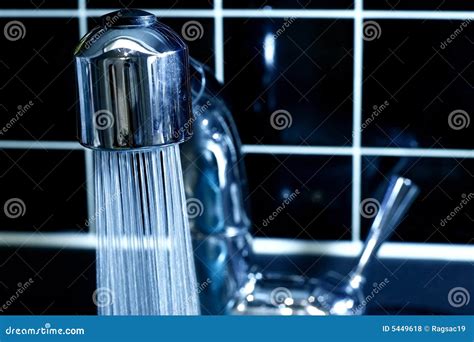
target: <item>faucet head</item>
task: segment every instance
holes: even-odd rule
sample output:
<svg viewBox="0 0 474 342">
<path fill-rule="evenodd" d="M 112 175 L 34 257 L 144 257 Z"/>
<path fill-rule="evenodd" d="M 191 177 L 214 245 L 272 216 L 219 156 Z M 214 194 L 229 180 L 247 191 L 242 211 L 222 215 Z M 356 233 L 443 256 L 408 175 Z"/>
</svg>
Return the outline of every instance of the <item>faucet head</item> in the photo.
<svg viewBox="0 0 474 342">
<path fill-rule="evenodd" d="M 134 9 L 124 9 L 102 16 L 99 24 L 83 37 L 76 49 L 75 55 L 80 108 L 78 134 L 80 143 L 89 148 L 108 150 L 121 150 L 147 148 L 180 143 L 190 138 L 192 134 L 192 118 L 188 48 L 178 35 L 166 26 L 158 22 L 154 14 Z"/>
</svg>

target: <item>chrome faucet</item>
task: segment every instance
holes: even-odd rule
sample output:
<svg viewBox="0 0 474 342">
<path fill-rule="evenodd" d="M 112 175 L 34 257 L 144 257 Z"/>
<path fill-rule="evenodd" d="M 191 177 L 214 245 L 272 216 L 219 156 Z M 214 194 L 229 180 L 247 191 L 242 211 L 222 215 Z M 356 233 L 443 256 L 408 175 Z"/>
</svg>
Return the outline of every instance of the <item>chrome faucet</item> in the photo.
<svg viewBox="0 0 474 342">
<path fill-rule="evenodd" d="M 235 295 L 247 280 L 250 250 L 249 235 L 250 222 L 246 202 L 247 190 L 246 175 L 241 154 L 241 143 L 232 116 L 222 97 L 223 88 L 207 68 L 195 60 L 191 59 L 191 88 L 193 96 L 194 136 L 186 143 L 181 146 L 181 155 L 186 195 L 190 220 L 201 305 L 202 314 L 225 314 L 232 305 Z"/>
</svg>

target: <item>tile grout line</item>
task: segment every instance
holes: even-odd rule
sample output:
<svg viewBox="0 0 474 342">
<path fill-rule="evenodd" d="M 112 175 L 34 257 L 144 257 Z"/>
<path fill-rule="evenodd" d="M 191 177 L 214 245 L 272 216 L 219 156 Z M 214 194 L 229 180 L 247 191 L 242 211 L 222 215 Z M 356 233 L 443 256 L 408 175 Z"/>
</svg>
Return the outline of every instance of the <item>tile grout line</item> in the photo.
<svg viewBox="0 0 474 342">
<path fill-rule="evenodd" d="M 455 158 L 474 159 L 474 149 L 455 149 L 433 148 L 374 147 L 361 147 L 360 152 L 361 156 L 398 157 L 437 158 Z M 241 151 L 245 154 L 282 154 L 305 155 L 316 156 L 327 155 L 350 156 L 354 155 L 354 147 L 332 146 L 317 146 L 281 145 L 266 145 L 244 144 Z M 75 141 L 45 141 L 23 140 L 0 140 L 0 149 L 56 150 L 76 150 L 87 151 L 87 149 Z"/>
<path fill-rule="evenodd" d="M 321 9 L 307 10 L 309 9 L 274 9 L 270 10 L 264 9 L 223 9 L 221 5 L 220 15 L 224 18 L 231 17 L 283 18 L 291 16 L 297 18 L 340 18 L 353 19 L 361 14 L 364 19 L 389 19 L 424 20 L 428 19 L 437 20 L 459 20 L 474 19 L 474 11 L 450 11 L 428 10 L 364 10 L 358 14 L 356 9 L 327 10 Z M 77 17 L 81 18 L 80 10 L 68 9 L 12 9 L 10 10 L 0 10 L 0 17 L 61 17 L 66 18 Z M 146 9 L 149 11 L 162 17 L 214 18 L 216 5 L 213 9 L 208 10 L 190 9 L 174 9 L 170 10 L 160 9 Z M 93 17 L 100 16 L 111 11 L 110 9 L 90 9 L 84 8 L 86 17 Z"/>
<path fill-rule="evenodd" d="M 361 240 L 361 221 L 359 213 L 359 204 L 361 201 L 362 176 L 361 137 L 362 111 L 362 96 L 363 50 L 363 8 L 362 0 L 355 0 L 354 36 L 353 93 L 353 131 L 352 172 L 352 231 L 352 241 L 357 242 Z"/>
<path fill-rule="evenodd" d="M 84 151 L 85 172 L 86 182 L 86 194 L 87 210 L 88 218 L 94 216 L 94 197 L 93 166 L 92 151 L 86 148 Z M 87 7 L 86 0 L 78 0 L 79 20 L 79 34 L 81 39 L 86 33 L 88 29 L 87 14 Z M 93 223 L 88 226 L 88 232 L 91 234 L 95 234 L 95 224 Z"/>
<path fill-rule="evenodd" d="M 255 238 L 254 249 L 258 254 L 270 255 L 280 253 L 296 255 L 319 255 L 354 258 L 359 256 L 363 244 L 360 242 L 327 240 L 329 241 L 315 241 L 295 240 L 279 238 L 261 238 Z M 428 243 L 413 242 L 387 242 L 382 246 L 378 255 L 382 258 L 389 258 L 423 260 L 443 260 L 469 262 L 474 261 L 474 246 L 466 244 Z M 80 233 L 48 232 L 42 234 L 42 239 L 34 238 L 37 233 L 33 232 L 9 232 L 1 231 L 0 236 L 0 246 L 15 247 L 19 246 L 31 248 L 65 248 L 94 250 L 97 244 L 96 236 L 92 234 Z"/>
<path fill-rule="evenodd" d="M 285 11 L 281 10 L 223 10 L 222 5 L 222 0 L 214 0 L 214 11 L 173 10 L 165 16 L 188 16 L 201 17 L 205 16 L 214 17 L 215 30 L 214 37 L 215 59 L 215 69 L 217 80 L 224 81 L 224 56 L 223 45 L 224 17 L 245 16 L 288 16 L 288 12 L 300 13 L 296 17 L 322 18 L 331 17 L 337 13 L 341 13 L 341 17 L 354 19 L 354 72 L 353 85 L 354 89 L 353 112 L 353 125 L 354 139 L 352 148 L 335 147 L 337 155 L 352 155 L 353 161 L 352 175 L 353 181 L 352 204 L 352 242 L 360 242 L 360 224 L 359 205 L 361 198 L 361 163 L 362 155 L 397 155 L 396 150 L 403 151 L 407 150 L 418 151 L 425 149 L 375 148 L 361 148 L 362 100 L 363 52 L 363 18 L 433 19 L 464 18 L 474 18 L 474 12 L 443 12 L 448 15 L 444 17 L 433 11 L 424 11 L 416 13 L 416 11 L 364 11 L 362 7 L 362 0 L 356 0 L 355 10 L 309 10 L 309 12 L 296 10 Z M 79 18 L 79 31 L 81 37 L 87 32 L 87 16 L 95 13 L 99 15 L 102 10 L 86 10 L 86 0 L 78 0 L 78 11 L 72 10 L 35 10 L 36 14 L 43 11 L 44 17 L 68 15 Z M 89 217 L 93 212 L 93 183 L 92 152 L 85 148 L 86 185 L 87 189 L 87 203 Z M 51 148 L 83 150 L 81 146 L 77 147 L 72 142 L 51 142 Z M 425 155 L 412 154 L 411 156 L 428 156 L 451 157 L 451 151 L 439 149 L 433 153 L 429 152 Z M 13 13 L 30 15 L 28 10 L 9 10 L 0 12 L 0 17 L 7 16 Z M 331 149 L 331 147 L 321 147 L 315 146 L 315 151 L 307 154 L 318 155 L 326 153 L 325 148 Z M 468 155 L 472 157 L 468 150 L 456 150 Z M 253 145 L 245 145 L 244 149 L 248 147 Z M 319 148 L 320 154 L 315 152 Z M 29 144 L 28 140 L 22 143 Z M 300 148 L 294 145 L 295 149 Z M 193 11 L 193 15 L 188 14 Z"/>
<path fill-rule="evenodd" d="M 215 61 L 215 74 L 218 81 L 224 82 L 224 22 L 222 13 L 223 11 L 223 7 L 222 0 L 214 0 L 214 39 Z"/>
</svg>

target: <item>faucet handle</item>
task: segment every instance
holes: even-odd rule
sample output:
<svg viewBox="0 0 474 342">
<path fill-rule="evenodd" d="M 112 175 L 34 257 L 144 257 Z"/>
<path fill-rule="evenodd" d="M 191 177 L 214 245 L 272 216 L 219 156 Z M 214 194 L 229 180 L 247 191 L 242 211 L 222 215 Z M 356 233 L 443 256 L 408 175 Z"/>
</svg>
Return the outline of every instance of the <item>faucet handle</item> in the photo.
<svg viewBox="0 0 474 342">
<path fill-rule="evenodd" d="M 84 36 L 76 49 L 75 53 L 80 105 L 79 135 L 81 144 L 94 149 L 132 149 L 166 145 L 183 142 L 191 137 L 192 116 L 188 48 L 179 36 L 166 26 L 158 22 L 154 15 L 144 11 L 127 9 L 114 12 L 102 17 L 101 23 Z"/>
</svg>

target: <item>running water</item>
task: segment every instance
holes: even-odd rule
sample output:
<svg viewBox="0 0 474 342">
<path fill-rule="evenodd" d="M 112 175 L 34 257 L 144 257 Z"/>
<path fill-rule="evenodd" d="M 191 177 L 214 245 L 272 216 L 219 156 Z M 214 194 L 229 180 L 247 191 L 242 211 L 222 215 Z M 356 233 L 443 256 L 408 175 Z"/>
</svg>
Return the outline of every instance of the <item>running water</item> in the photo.
<svg viewBox="0 0 474 342">
<path fill-rule="evenodd" d="M 199 307 L 194 265 L 180 162 L 179 145 L 173 145 L 145 151 L 94 151 L 94 164 L 96 201 L 96 226 L 98 238 L 97 261 L 97 290 L 94 298 L 100 315 L 199 315 Z"/>
</svg>

